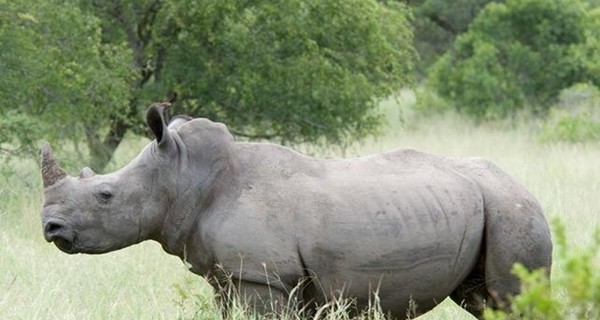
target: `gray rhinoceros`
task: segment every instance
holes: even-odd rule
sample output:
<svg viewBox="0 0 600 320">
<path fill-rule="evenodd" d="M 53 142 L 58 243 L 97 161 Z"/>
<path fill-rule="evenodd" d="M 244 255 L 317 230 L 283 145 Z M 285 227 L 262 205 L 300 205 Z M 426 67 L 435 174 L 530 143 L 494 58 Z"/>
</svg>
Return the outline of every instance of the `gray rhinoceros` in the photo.
<svg viewBox="0 0 600 320">
<path fill-rule="evenodd" d="M 536 199 L 521 185 L 489 161 L 478 159 L 460 159 L 427 154 L 411 150 L 400 150 L 349 160 L 317 160 L 276 144 L 236 142 L 223 124 L 203 119 L 177 119 L 171 127 L 166 124 L 163 104 L 153 104 L 147 112 L 146 120 L 155 137 L 128 165 L 113 173 L 99 176 L 87 167 L 76 177 L 68 176 L 55 161 L 47 143 L 42 147 L 42 171 L 45 200 L 42 215 L 44 237 L 66 253 L 105 253 L 150 239 L 160 242 L 165 251 L 189 263 L 191 272 L 205 276 L 214 287 L 231 286 L 259 312 L 277 312 L 295 290 L 294 297 L 307 308 L 316 308 L 340 296 L 354 298 L 358 309 L 366 307 L 376 294 L 382 310 L 396 318 L 404 318 L 408 309 L 419 314 L 428 311 L 448 296 L 477 317 L 481 317 L 484 303 L 494 308 L 509 306 L 507 297 L 519 293 L 519 280 L 511 274 L 511 267 L 518 262 L 530 269 L 543 268 L 550 271 L 552 245 L 548 224 Z"/>
</svg>

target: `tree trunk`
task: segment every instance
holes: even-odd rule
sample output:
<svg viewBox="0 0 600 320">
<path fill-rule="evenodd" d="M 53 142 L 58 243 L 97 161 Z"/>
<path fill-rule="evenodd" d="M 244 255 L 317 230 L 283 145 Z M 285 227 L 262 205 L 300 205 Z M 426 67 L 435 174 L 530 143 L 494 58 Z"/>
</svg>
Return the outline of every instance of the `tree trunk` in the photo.
<svg viewBox="0 0 600 320">
<path fill-rule="evenodd" d="M 90 127 L 86 128 L 86 134 L 90 155 L 90 167 L 97 172 L 103 172 L 110 161 L 117 148 L 123 140 L 126 133 L 130 129 L 131 125 L 119 118 L 113 116 L 110 120 L 110 126 L 109 131 L 104 139 L 102 141 L 94 127 Z M 130 106 L 131 109 L 134 106 Z"/>
<path fill-rule="evenodd" d="M 116 113 L 111 115 L 109 121 L 109 131 L 104 139 L 100 138 L 93 125 L 85 129 L 90 151 L 91 167 L 98 172 L 102 172 L 111 160 L 114 153 L 128 131 L 136 127 L 139 94 L 146 84 L 162 67 L 164 57 L 166 53 L 166 47 L 160 45 L 154 57 L 147 52 L 148 44 L 152 42 L 153 30 L 157 15 L 164 5 L 164 1 L 158 0 L 149 1 L 145 6 L 137 8 L 139 12 L 134 15 L 126 15 L 126 9 L 132 9 L 122 0 L 116 0 L 109 2 L 94 2 L 95 9 L 112 18 L 115 25 L 122 30 L 133 53 L 133 64 L 139 73 L 139 78 L 131 83 L 131 98 L 128 106 L 124 113 Z M 179 29 L 173 24 L 167 31 L 177 33 Z M 151 64 L 156 70 L 149 66 L 149 60 L 152 60 Z M 131 17 L 139 17 L 137 21 Z"/>
<path fill-rule="evenodd" d="M 134 125 L 136 121 L 137 113 L 137 109 L 139 101 L 137 95 L 147 81 L 138 81 L 131 85 L 135 87 L 132 91 L 132 96 L 125 111 L 117 111 L 109 116 L 109 130 L 103 140 L 98 133 L 98 128 L 94 125 L 86 126 L 86 135 L 88 142 L 90 161 L 90 167 L 95 171 L 100 173 L 104 171 L 106 167 L 111 160 L 115 151 L 123 140 L 126 133 L 130 130 L 135 128 Z"/>
</svg>

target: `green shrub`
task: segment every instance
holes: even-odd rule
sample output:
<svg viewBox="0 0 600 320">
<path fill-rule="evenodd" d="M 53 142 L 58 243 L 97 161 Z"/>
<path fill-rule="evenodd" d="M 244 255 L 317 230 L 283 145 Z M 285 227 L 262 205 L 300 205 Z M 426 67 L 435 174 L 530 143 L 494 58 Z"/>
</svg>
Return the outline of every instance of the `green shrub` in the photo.
<svg viewBox="0 0 600 320">
<path fill-rule="evenodd" d="M 561 90 L 576 83 L 589 81 L 598 87 L 597 62 L 600 58 L 596 30 L 600 22 L 598 15 L 588 12 L 582 1 L 564 0 L 508 0 L 504 3 L 489 3 L 471 24 L 468 31 L 459 36 L 451 49 L 440 58 L 432 68 L 428 80 L 430 85 L 443 97 L 454 102 L 456 109 L 477 118 L 494 118 L 505 117 L 528 106 L 534 112 L 544 114 L 556 100 Z"/>
<path fill-rule="evenodd" d="M 443 98 L 439 96 L 435 90 L 429 90 L 427 85 L 415 88 L 415 93 L 417 98 L 416 103 L 414 108 L 417 113 L 422 115 L 435 114 L 442 114 L 452 109 L 452 104 Z"/>
<path fill-rule="evenodd" d="M 580 142 L 590 140 L 595 140 L 600 139 L 600 123 L 590 119 L 590 113 L 586 112 L 574 115 L 564 111 L 553 109 L 550 114 L 549 118 L 542 127 L 540 135 L 542 141 L 557 141 Z"/>
<path fill-rule="evenodd" d="M 542 270 L 529 271 L 521 265 L 515 265 L 514 272 L 522 281 L 522 293 L 513 298 L 512 310 L 510 314 L 500 311 L 486 310 L 485 318 L 489 320 L 522 319 L 558 320 L 569 319 L 600 319 L 600 275 L 597 271 L 600 267 L 600 229 L 597 230 L 592 242 L 589 246 L 578 250 L 568 245 L 564 226 L 557 220 L 553 220 L 553 232 L 555 248 L 555 270 L 551 289 L 550 281 Z"/>
<path fill-rule="evenodd" d="M 187 278 L 184 284 L 174 284 L 173 287 L 177 298 L 174 302 L 178 310 L 178 314 L 176 319 L 213 320 L 221 319 L 221 313 L 219 309 L 219 304 L 216 303 L 213 295 L 206 292 L 195 292 L 191 283 L 193 281 L 197 281 L 197 279 L 191 278 Z"/>
<path fill-rule="evenodd" d="M 554 141 L 580 142 L 600 139 L 600 91 L 596 88 L 589 85 L 581 84 L 565 90 L 561 95 L 559 104 L 551 109 L 549 114 L 542 124 L 540 133 L 540 137 L 543 142 Z"/>
</svg>

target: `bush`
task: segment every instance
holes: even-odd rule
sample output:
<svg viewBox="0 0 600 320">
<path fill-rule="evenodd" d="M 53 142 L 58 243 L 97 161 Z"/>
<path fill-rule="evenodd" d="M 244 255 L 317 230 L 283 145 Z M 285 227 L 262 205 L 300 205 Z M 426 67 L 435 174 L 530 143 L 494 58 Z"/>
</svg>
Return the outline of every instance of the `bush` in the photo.
<svg viewBox="0 0 600 320">
<path fill-rule="evenodd" d="M 536 113 L 544 114 L 556 100 L 561 90 L 576 83 L 589 81 L 598 86 L 598 77 L 595 72 L 600 55 L 595 34 L 600 22 L 592 10 L 589 14 L 581 1 L 563 0 L 509 0 L 504 3 L 491 3 L 484 8 L 470 26 L 468 31 L 457 38 L 452 48 L 433 66 L 429 76 L 429 83 L 441 96 L 454 102 L 457 109 L 476 118 L 492 118 L 505 117 L 528 105 Z"/>
<path fill-rule="evenodd" d="M 485 319 L 501 320 L 517 318 L 522 319 L 537 319 L 552 320 L 575 319 L 600 319 L 600 275 L 597 271 L 600 267 L 600 228 L 596 231 L 594 239 L 588 247 L 578 250 L 568 247 L 564 226 L 556 219 L 553 223 L 553 232 L 555 248 L 555 270 L 559 271 L 554 273 L 553 289 L 551 290 L 550 281 L 542 270 L 529 271 L 521 265 L 515 265 L 514 272 L 522 281 L 522 293 L 513 298 L 511 314 L 499 311 L 486 310 Z"/>
<path fill-rule="evenodd" d="M 600 139 L 600 91 L 596 88 L 589 85 L 581 84 L 565 90 L 561 94 L 559 104 L 552 108 L 549 115 L 542 124 L 540 135 L 541 140 L 545 142 L 554 141 L 581 142 Z"/>
</svg>

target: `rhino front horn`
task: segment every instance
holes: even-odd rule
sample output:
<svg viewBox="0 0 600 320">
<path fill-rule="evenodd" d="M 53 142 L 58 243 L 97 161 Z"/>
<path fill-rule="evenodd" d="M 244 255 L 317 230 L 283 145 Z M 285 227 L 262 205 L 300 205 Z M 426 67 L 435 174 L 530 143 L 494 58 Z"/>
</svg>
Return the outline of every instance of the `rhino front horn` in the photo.
<svg viewBox="0 0 600 320">
<path fill-rule="evenodd" d="M 52 153 L 52 150 L 48 142 L 44 142 L 42 146 L 41 153 L 41 169 L 43 184 L 44 188 L 48 187 L 54 184 L 67 176 L 66 172 L 59 166 Z"/>
</svg>

